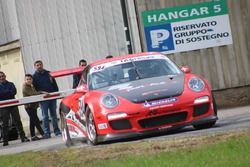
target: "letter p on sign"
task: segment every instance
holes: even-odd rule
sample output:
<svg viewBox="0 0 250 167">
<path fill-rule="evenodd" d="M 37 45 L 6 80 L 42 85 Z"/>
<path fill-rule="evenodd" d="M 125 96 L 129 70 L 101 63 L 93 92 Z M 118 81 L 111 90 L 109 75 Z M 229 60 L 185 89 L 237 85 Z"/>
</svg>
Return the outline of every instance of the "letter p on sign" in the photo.
<svg viewBox="0 0 250 167">
<path fill-rule="evenodd" d="M 147 50 L 151 52 L 163 52 L 172 50 L 176 49 L 174 47 L 174 41 L 172 33 L 172 28 L 171 24 L 167 24 L 152 26 L 148 26 L 144 28 L 147 45 Z"/>
<path fill-rule="evenodd" d="M 159 48 L 159 44 L 163 43 L 163 41 L 169 38 L 170 34 L 168 30 L 162 29 L 156 29 L 158 30 L 154 30 L 150 31 L 150 35 L 152 42 L 152 48 Z"/>
</svg>

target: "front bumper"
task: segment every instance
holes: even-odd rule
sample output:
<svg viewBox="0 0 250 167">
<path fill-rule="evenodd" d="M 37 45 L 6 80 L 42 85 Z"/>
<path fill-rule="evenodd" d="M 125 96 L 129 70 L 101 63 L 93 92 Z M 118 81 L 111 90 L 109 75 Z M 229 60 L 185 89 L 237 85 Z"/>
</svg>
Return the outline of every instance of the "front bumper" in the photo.
<svg viewBox="0 0 250 167">
<path fill-rule="evenodd" d="M 123 133 L 113 134 L 107 134 L 98 136 L 98 142 L 114 141 L 115 140 L 127 139 L 135 137 L 139 137 L 159 133 L 171 131 L 178 128 L 183 127 L 190 125 L 197 125 L 206 123 L 213 122 L 219 119 L 218 118 L 216 115 L 211 115 L 213 116 L 204 117 L 193 121 L 188 123 L 180 124 L 169 127 L 163 128 L 157 128 L 152 130 L 138 131 L 127 132 Z"/>
</svg>

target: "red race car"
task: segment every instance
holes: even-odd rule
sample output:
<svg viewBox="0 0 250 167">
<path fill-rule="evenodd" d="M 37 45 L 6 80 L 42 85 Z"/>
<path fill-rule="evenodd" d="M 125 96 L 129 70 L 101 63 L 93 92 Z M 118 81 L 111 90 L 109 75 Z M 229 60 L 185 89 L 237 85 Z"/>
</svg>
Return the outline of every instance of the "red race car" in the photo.
<svg viewBox="0 0 250 167">
<path fill-rule="evenodd" d="M 210 128 L 215 124 L 218 118 L 216 104 L 212 94 L 209 84 L 203 77 L 191 74 L 188 67 L 179 67 L 164 55 L 157 53 L 137 53 L 139 54 L 126 55 L 97 61 L 89 65 L 83 70 L 81 80 L 74 93 L 64 98 L 60 105 L 60 113 L 62 125 L 63 138 L 68 146 L 72 144 L 72 139 L 87 139 L 90 143 L 95 144 L 106 141 L 128 138 L 148 134 L 181 128 L 187 125 L 191 125 L 197 129 Z"/>
</svg>

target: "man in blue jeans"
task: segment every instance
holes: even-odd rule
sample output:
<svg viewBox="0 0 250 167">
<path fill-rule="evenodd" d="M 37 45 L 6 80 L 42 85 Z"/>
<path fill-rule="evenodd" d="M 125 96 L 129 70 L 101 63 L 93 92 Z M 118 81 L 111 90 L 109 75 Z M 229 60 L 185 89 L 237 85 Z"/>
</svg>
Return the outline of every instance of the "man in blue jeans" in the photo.
<svg viewBox="0 0 250 167">
<path fill-rule="evenodd" d="M 43 67 L 43 63 L 41 60 L 37 60 L 34 64 L 34 66 L 36 70 L 34 74 L 33 75 L 33 84 L 36 90 L 39 91 L 52 92 L 56 92 L 58 91 L 58 87 L 56 82 L 55 79 L 50 76 L 49 71 L 45 70 Z M 49 121 L 49 117 L 48 112 L 50 112 L 51 120 L 52 118 L 52 123 L 54 130 L 54 134 L 57 136 L 61 135 L 60 129 L 58 128 L 58 124 L 56 112 L 56 100 L 47 100 L 49 101 L 44 101 L 40 102 L 41 112 L 42 110 L 44 133 L 44 138 L 49 138 L 51 137 L 50 130 Z"/>
</svg>

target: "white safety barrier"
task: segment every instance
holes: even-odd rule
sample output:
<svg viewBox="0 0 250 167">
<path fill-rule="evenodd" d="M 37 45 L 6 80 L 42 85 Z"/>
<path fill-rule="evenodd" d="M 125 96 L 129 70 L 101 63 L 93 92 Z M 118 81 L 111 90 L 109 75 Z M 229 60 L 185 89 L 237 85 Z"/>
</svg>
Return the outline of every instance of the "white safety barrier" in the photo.
<svg viewBox="0 0 250 167">
<path fill-rule="evenodd" d="M 8 100 L 0 101 L 0 108 L 3 108 L 13 106 L 17 106 L 26 104 L 31 103 L 43 101 L 55 99 L 59 99 L 71 94 L 74 93 L 75 89 L 70 89 L 68 90 L 67 90 L 56 92 L 45 94 L 38 95 L 34 96 L 30 96 L 18 99 L 14 99 Z M 50 71 L 50 75 L 54 78 L 70 75 L 77 74 L 81 74 L 85 66 L 83 67 L 70 68 L 68 69 L 51 72 Z"/>
<path fill-rule="evenodd" d="M 45 94 L 38 95 L 34 96 L 30 96 L 18 99 L 14 99 L 8 100 L 0 101 L 0 108 L 3 108 L 13 106 L 17 106 L 26 104 L 31 103 L 43 101 L 55 99 L 59 99 L 69 95 L 73 93 L 74 93 L 75 89 L 71 89 L 67 90 L 56 92 Z"/>
</svg>

